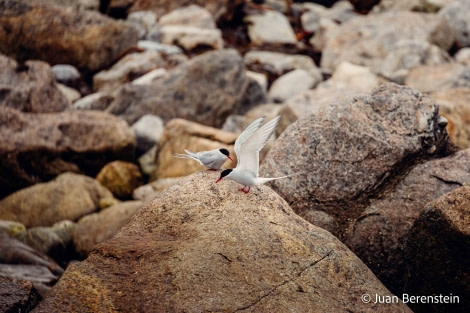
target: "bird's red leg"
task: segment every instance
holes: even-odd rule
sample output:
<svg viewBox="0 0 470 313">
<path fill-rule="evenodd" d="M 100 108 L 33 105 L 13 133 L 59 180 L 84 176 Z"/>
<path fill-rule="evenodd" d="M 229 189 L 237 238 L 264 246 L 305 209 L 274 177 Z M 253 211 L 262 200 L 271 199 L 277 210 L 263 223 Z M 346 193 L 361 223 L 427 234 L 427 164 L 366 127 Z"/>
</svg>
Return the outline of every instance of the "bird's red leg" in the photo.
<svg viewBox="0 0 470 313">
<path fill-rule="evenodd" d="M 211 168 L 208 170 L 213 171 L 218 171 L 215 169 Z"/>
<path fill-rule="evenodd" d="M 245 191 L 245 190 L 242 191 L 246 194 L 248 194 L 251 188 L 252 187 L 248 186 L 248 190 Z"/>
<path fill-rule="evenodd" d="M 243 191 L 244 193 L 245 186 L 241 187 L 243 188 L 238 188 L 239 191 Z"/>
</svg>

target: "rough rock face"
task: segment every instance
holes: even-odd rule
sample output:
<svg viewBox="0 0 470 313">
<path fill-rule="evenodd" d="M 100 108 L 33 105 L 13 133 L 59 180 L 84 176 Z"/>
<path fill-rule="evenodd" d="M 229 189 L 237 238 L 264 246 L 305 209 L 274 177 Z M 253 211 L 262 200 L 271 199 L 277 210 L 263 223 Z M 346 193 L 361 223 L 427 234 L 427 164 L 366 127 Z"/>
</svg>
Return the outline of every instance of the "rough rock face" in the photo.
<svg viewBox="0 0 470 313">
<path fill-rule="evenodd" d="M 133 131 L 124 121 L 104 112 L 90 111 L 69 111 L 60 113 L 34 114 L 23 113 L 7 107 L 0 107 L 0 171 L 0 197 L 19 189 L 33 184 L 37 182 L 49 180 L 66 171 L 81 172 L 94 176 L 102 166 L 111 161 L 117 159 L 129 160 L 133 158 L 135 147 L 135 139 Z"/>
<path fill-rule="evenodd" d="M 2 75 L 0 75 L 0 106 L 8 106 L 24 112 L 40 113 L 57 112 L 63 111 L 71 105 L 59 90 L 55 82 L 53 73 L 50 66 L 46 63 L 39 61 L 28 61 L 20 65 L 12 59 L 0 54 L 0 67 L 2 70 Z"/>
<path fill-rule="evenodd" d="M 286 179 L 278 180 L 272 183 L 273 188 L 290 203 L 294 211 L 313 223 L 321 226 L 342 237 L 346 220 L 357 218 L 370 197 L 378 194 L 384 185 L 403 172 L 418 159 L 441 154 L 446 144 L 447 136 L 445 129 L 446 121 L 438 116 L 438 107 L 431 99 L 412 89 L 393 84 L 385 84 L 373 91 L 370 96 L 359 96 L 351 99 L 321 104 L 311 108 L 313 113 L 299 120 L 284 131 L 266 157 L 260 169 L 260 176 L 272 177 L 299 172 L 306 172 Z"/>
<path fill-rule="evenodd" d="M 134 85 L 127 85 L 123 87 L 107 111 L 122 117 L 131 125 L 142 116 L 149 113 L 159 116 L 166 121 L 172 118 L 178 117 L 212 126 L 221 126 L 228 115 L 246 112 L 253 106 L 262 102 L 265 96 L 260 86 L 245 75 L 245 68 L 241 56 L 234 50 L 223 50 L 205 53 L 192 59 L 186 63 L 172 69 L 162 78 L 148 86 Z"/>
<path fill-rule="evenodd" d="M 359 217 L 350 223 L 344 243 L 374 272 L 389 289 L 396 293 L 402 293 L 405 287 L 410 284 L 410 279 L 415 279 L 426 276 L 414 261 L 406 261 L 405 256 L 407 248 L 407 243 L 410 239 L 416 246 L 423 239 L 422 244 L 428 243 L 430 239 L 418 238 L 413 234 L 412 225 L 423 214 L 428 203 L 470 182 L 470 149 L 466 149 L 444 158 L 428 161 L 413 168 L 395 185 L 391 184 L 376 199 L 371 199 Z M 412 293 L 425 295 L 432 294 L 437 290 L 430 290 L 428 285 L 428 293 Z M 465 250 L 464 240 L 461 246 L 457 245 L 459 251 Z M 444 234 L 451 231 L 435 227 Z M 437 251 L 439 247 L 434 247 L 431 251 Z M 436 277 L 440 271 L 434 269 Z M 445 264 L 444 258 L 438 263 Z M 421 284 L 429 279 L 421 280 Z M 409 270 L 410 265 L 414 270 Z M 435 278 L 435 283 L 440 279 Z M 441 282 L 434 285 L 440 286 Z"/>
<path fill-rule="evenodd" d="M 60 175 L 55 179 L 47 183 L 36 184 L 30 187 L 22 189 L 6 197 L 0 201 L 0 219 L 22 222 L 26 227 L 41 226 L 51 226 L 55 223 L 64 220 L 76 220 L 82 216 L 97 211 L 100 207 L 100 201 L 111 201 L 113 198 L 112 193 L 91 177 L 72 173 L 65 173 Z"/>
<path fill-rule="evenodd" d="M 111 64 L 119 54 L 137 43 L 138 37 L 137 30 L 122 21 L 116 21 L 92 11 L 75 11 L 52 5 L 32 4 L 23 1 L 9 0 L 0 0 L 0 52 L 14 56 L 18 60 L 39 59 L 44 60 L 51 64 L 72 64 L 83 70 L 96 71 Z"/>
<path fill-rule="evenodd" d="M 433 295 L 438 294 L 455 295 L 460 297 L 459 304 L 449 304 L 445 312 L 466 312 L 470 310 L 470 304 L 466 297 L 470 292 L 470 186 L 464 186 L 447 194 L 432 202 L 423 210 L 411 229 L 405 252 L 408 267 L 406 272 L 411 274 L 408 279 L 405 291 L 411 294 Z M 413 308 L 425 307 L 421 312 L 442 312 L 442 308 L 438 306 L 425 305 L 413 305 Z"/>
<path fill-rule="evenodd" d="M 2 310 L 2 312 L 29 312 L 36 306 L 40 299 L 40 297 L 36 290 L 33 288 L 33 284 L 29 281 L 23 280 L 11 279 L 0 276 L 0 307 Z"/>
<path fill-rule="evenodd" d="M 147 311 L 170 312 L 276 312 L 299 311 L 322 312 L 331 311 L 394 312 L 411 312 L 404 304 L 397 303 L 384 306 L 363 303 L 360 298 L 363 293 L 391 295 L 358 258 L 329 233 L 308 223 L 295 214 L 279 196 L 266 186 L 254 188 L 248 195 L 237 191 L 236 184 L 227 180 L 215 185 L 218 173 L 203 171 L 185 178 L 142 208 L 114 238 L 99 244 L 85 261 L 70 266 L 46 298 L 33 312 L 75 312 L 86 307 L 89 312 L 115 311 L 138 312 Z"/>
</svg>

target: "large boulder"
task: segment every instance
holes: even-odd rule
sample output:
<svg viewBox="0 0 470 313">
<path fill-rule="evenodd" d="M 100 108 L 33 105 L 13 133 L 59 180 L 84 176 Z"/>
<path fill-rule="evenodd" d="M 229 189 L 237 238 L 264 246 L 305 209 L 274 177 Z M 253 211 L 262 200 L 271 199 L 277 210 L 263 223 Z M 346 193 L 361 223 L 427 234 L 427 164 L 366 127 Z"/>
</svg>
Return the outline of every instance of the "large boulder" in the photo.
<svg viewBox="0 0 470 313">
<path fill-rule="evenodd" d="M 74 11 L 58 6 L 15 0 L 0 0 L 0 52 L 13 57 L 18 60 L 39 59 L 46 61 L 51 64 L 72 64 L 83 70 L 96 71 L 112 64 L 122 52 L 137 43 L 138 37 L 137 30 L 127 23 L 111 19 L 99 13 L 85 10 Z"/>
<path fill-rule="evenodd" d="M 437 106 L 432 99 L 412 89 L 394 84 L 385 84 L 376 89 L 369 96 L 360 96 L 312 106 L 310 115 L 300 119 L 285 130 L 266 157 L 260 168 L 260 176 L 273 177 L 299 172 L 306 173 L 273 182 L 272 186 L 292 207 L 296 212 L 309 221 L 326 228 L 341 238 L 349 220 L 357 218 L 371 197 L 378 196 L 383 187 L 405 171 L 417 160 L 445 153 L 448 135 L 445 130 L 446 120 L 439 116 Z"/>
<path fill-rule="evenodd" d="M 241 56 L 234 50 L 221 50 L 204 53 L 177 67 L 170 70 L 161 78 L 149 85 L 125 85 L 118 94 L 112 104 L 108 107 L 107 111 L 122 117 L 131 125 L 144 115 L 149 113 L 159 116 L 165 121 L 178 117 L 201 123 L 207 125 L 221 127 L 228 115 L 243 113 L 255 105 L 264 101 L 265 95 L 258 83 L 248 78 L 245 73 L 245 67 Z"/>
<path fill-rule="evenodd" d="M 0 100 L 0 106 L 8 106 L 24 112 L 40 113 L 59 112 L 66 110 L 71 105 L 65 97 L 60 91 L 56 82 L 51 68 L 47 63 L 40 61 L 28 61 L 24 63 L 18 63 L 12 59 L 0 54 L 0 67 L 2 71 L 0 78 L 1 93 Z"/>
<path fill-rule="evenodd" d="M 36 290 L 33 288 L 33 284 L 29 281 L 8 278 L 0 276 L 0 306 L 3 312 L 29 312 L 39 303 L 40 297 Z"/>
<path fill-rule="evenodd" d="M 135 137 L 133 132 L 126 122 L 110 114 L 96 111 L 68 111 L 60 113 L 35 114 L 23 113 L 13 109 L 0 106 L 0 170 L 0 197 L 38 182 L 49 180 L 66 171 L 81 172 L 93 176 L 107 163 L 115 159 L 132 160 L 134 156 L 135 146 Z"/>
<path fill-rule="evenodd" d="M 49 182 L 36 184 L 30 187 L 22 189 L 6 197 L 0 201 L 0 219 L 15 221 L 20 222 L 27 227 L 42 226 L 51 226 L 55 223 L 64 220 L 76 220 L 85 215 L 99 210 L 102 203 L 112 202 L 114 198 L 109 190 L 104 187 L 98 182 L 92 178 L 87 176 L 71 173 L 65 173 L 60 175 L 55 179 Z"/>
<path fill-rule="evenodd" d="M 69 266 L 50 294 L 33 312 L 74 312 L 85 309 L 90 312 L 116 311 L 137 312 L 147 311 L 172 312 L 278 312 L 296 311 L 309 312 L 341 311 L 384 312 L 411 312 L 406 306 L 398 302 L 385 305 L 369 304 L 362 294 L 392 296 L 363 263 L 330 233 L 307 222 L 295 214 L 283 199 L 266 186 L 254 188 L 248 195 L 237 191 L 237 185 L 229 180 L 215 185 L 218 173 L 203 170 L 185 178 L 165 191 L 137 212 L 132 219 L 115 237 L 96 246 L 85 261 Z"/>
</svg>

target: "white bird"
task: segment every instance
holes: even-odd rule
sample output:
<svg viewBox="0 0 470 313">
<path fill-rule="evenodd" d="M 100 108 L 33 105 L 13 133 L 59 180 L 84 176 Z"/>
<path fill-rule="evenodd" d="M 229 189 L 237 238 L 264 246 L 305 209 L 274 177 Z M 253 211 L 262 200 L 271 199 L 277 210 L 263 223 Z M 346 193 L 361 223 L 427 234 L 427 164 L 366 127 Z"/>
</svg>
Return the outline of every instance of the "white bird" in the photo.
<svg viewBox="0 0 470 313">
<path fill-rule="evenodd" d="M 218 149 L 207 151 L 196 152 L 192 152 L 188 150 L 183 150 L 188 154 L 175 154 L 172 156 L 180 158 L 192 159 L 198 161 L 202 165 L 214 171 L 220 169 L 227 159 L 232 160 L 227 149 L 223 148 L 222 149 Z"/>
<path fill-rule="evenodd" d="M 265 117 L 260 117 L 254 120 L 240 135 L 235 142 L 234 148 L 238 161 L 236 168 L 223 170 L 216 182 L 217 183 L 224 178 L 232 180 L 243 185 L 245 187 L 238 189 L 246 194 L 250 191 L 251 186 L 257 186 L 273 180 L 284 178 L 292 175 L 272 178 L 264 178 L 258 176 L 259 164 L 259 151 L 261 150 L 272 135 L 279 122 L 281 116 L 278 116 L 270 121 L 260 128 L 260 127 Z"/>
</svg>

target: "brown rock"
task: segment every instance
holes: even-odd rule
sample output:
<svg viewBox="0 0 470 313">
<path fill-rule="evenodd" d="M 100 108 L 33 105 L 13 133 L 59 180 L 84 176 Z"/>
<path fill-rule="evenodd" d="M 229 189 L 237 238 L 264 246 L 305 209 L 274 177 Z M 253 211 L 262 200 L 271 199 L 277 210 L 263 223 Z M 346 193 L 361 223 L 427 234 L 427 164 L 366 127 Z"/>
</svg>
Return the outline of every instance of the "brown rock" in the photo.
<svg viewBox="0 0 470 313">
<path fill-rule="evenodd" d="M 422 215 L 428 203 L 449 192 L 470 183 L 470 170 L 467 166 L 470 162 L 470 149 L 458 151 L 450 156 L 420 164 L 413 168 L 395 184 L 388 185 L 376 199 L 370 199 L 368 204 L 358 218 L 351 222 L 347 228 L 348 232 L 344 242 L 377 276 L 389 289 L 398 294 L 403 292 L 407 285 L 409 286 L 409 275 L 413 276 L 421 272 L 416 268 L 413 272 L 406 268 L 413 264 L 405 261 L 405 252 L 408 240 L 417 240 L 412 234 L 412 226 L 421 214 Z M 430 296 L 433 292 L 421 294 Z M 428 240 L 424 237 L 418 240 Z M 436 269 L 436 275 L 440 272 Z"/>
<path fill-rule="evenodd" d="M 70 107 L 70 103 L 60 91 L 56 83 L 50 66 L 44 62 L 38 61 L 29 61 L 19 64 L 12 59 L 0 54 L 0 67 L 2 71 L 0 78 L 1 91 L 0 106 L 8 106 L 24 112 L 40 113 L 57 112 L 63 111 Z"/>
<path fill-rule="evenodd" d="M 134 157 L 135 145 L 135 139 L 133 131 L 124 121 L 104 112 L 90 111 L 86 112 L 78 111 L 69 111 L 61 113 L 39 114 L 25 114 L 7 107 L 0 107 L 0 161 L 0 197 L 19 189 L 29 186 L 37 182 L 49 180 L 66 171 L 82 172 L 94 177 L 105 164 L 117 159 L 130 160 Z"/>
<path fill-rule="evenodd" d="M 2 312 L 29 312 L 40 302 L 40 297 L 30 281 L 11 279 L 4 277 L 0 276 L 0 307 L 2 310 Z"/>
<path fill-rule="evenodd" d="M 180 119 L 173 119 L 166 125 L 160 141 L 160 145 L 156 161 L 156 169 L 150 180 L 168 177 L 175 177 L 187 175 L 199 170 L 207 169 L 201 165 L 196 161 L 185 159 L 175 158 L 172 154 L 179 153 L 185 154 L 184 149 L 195 152 L 224 148 L 228 149 L 233 162 L 226 162 L 226 167 L 236 167 L 236 157 L 233 146 L 238 134 L 223 131 L 210 127 Z"/>
<path fill-rule="evenodd" d="M 455 296 L 459 297 L 459 302 L 453 297 L 453 303 L 446 304 L 445 312 L 465 312 L 470 310 L 470 304 L 466 298 L 470 291 L 470 186 L 464 186 L 449 193 L 430 203 L 421 213 L 410 231 L 405 251 L 407 267 L 406 276 L 407 283 L 405 291 L 410 294 L 423 295 L 436 295 Z M 415 304 L 410 306 L 417 312 L 443 312 L 442 305 L 433 305 Z"/>
<path fill-rule="evenodd" d="M 113 195 L 120 199 L 127 199 L 131 198 L 133 191 L 138 187 L 143 184 L 143 178 L 138 166 L 130 162 L 114 161 L 104 166 L 95 179 L 113 193 Z"/>
<path fill-rule="evenodd" d="M 137 30 L 124 22 L 111 19 L 96 12 L 81 10 L 77 11 L 51 5 L 33 4 L 15 0 L 0 0 L 0 52 L 13 57 L 18 60 L 39 59 L 46 61 L 51 64 L 71 64 L 83 70 L 96 71 L 110 65 L 124 51 L 137 43 L 138 37 Z"/>
<path fill-rule="evenodd" d="M 432 99 L 412 89 L 394 84 L 386 84 L 376 89 L 368 96 L 361 96 L 315 106 L 310 115 L 300 119 L 285 130 L 268 153 L 260 168 L 260 176 L 273 177 L 300 172 L 305 173 L 276 181 L 272 183 L 273 188 L 288 202 L 297 213 L 311 222 L 325 228 L 342 238 L 350 219 L 354 220 L 359 216 L 371 197 L 377 197 L 383 188 L 420 159 L 446 154 L 447 135 L 445 128 L 445 122 L 438 114 L 438 107 Z"/>
<path fill-rule="evenodd" d="M 0 201 L 0 219 L 12 220 L 23 223 L 26 227 L 41 226 L 51 226 L 55 223 L 64 220 L 76 220 L 85 215 L 97 211 L 102 200 L 105 199 L 113 198 L 112 193 L 92 178 L 82 175 L 71 173 L 65 173 L 60 175 L 55 179 L 47 183 L 41 183 L 18 191 L 8 196 Z"/>
<path fill-rule="evenodd" d="M 433 92 L 429 95 L 435 99 L 439 106 L 440 114 L 448 120 L 447 130 L 452 141 L 462 148 L 470 148 L 470 108 L 468 105 L 470 102 L 470 85 L 467 89 L 463 87 Z"/>
<path fill-rule="evenodd" d="M 245 69 L 243 61 L 239 53 L 234 50 L 220 50 L 205 53 L 196 57 L 185 63 L 170 70 L 161 78 L 148 85 L 125 85 L 116 96 L 112 104 L 108 107 L 107 111 L 122 117 L 131 125 L 145 114 L 154 114 L 166 121 L 177 117 L 220 128 L 229 114 L 242 114 L 254 106 L 264 101 L 265 95 L 261 88 L 256 82 L 245 75 Z"/>
<path fill-rule="evenodd" d="M 73 239 L 76 250 L 81 257 L 85 258 L 90 252 L 96 244 L 111 238 L 121 229 L 142 206 L 144 202 L 138 201 L 128 201 L 116 204 L 103 210 L 98 213 L 90 214 L 82 218 L 73 232 Z"/>
<path fill-rule="evenodd" d="M 470 79 L 468 78 L 470 74 L 470 66 L 465 66 L 458 63 L 448 63 L 450 64 L 436 65 L 428 65 L 418 66 L 410 70 L 409 74 L 405 77 L 405 84 L 422 92 L 435 92 L 448 89 L 463 87 L 470 88 Z"/>
<path fill-rule="evenodd" d="M 362 303 L 360 296 L 365 293 L 392 296 L 356 256 L 329 233 L 308 223 L 296 215 L 282 199 L 267 186 L 255 187 L 249 195 L 237 191 L 236 184 L 229 181 L 219 184 L 214 183 L 219 174 L 208 171 L 202 171 L 183 179 L 179 184 L 174 185 L 140 210 L 114 238 L 99 244 L 85 261 L 69 266 L 59 281 L 51 290 L 50 295 L 32 312 L 73 312 L 85 308 L 90 312 L 116 311 L 137 312 L 147 311 L 164 312 L 284 312 L 288 311 L 319 312 L 359 311 L 364 312 L 411 312 L 403 303 L 376 305 Z"/>
</svg>

